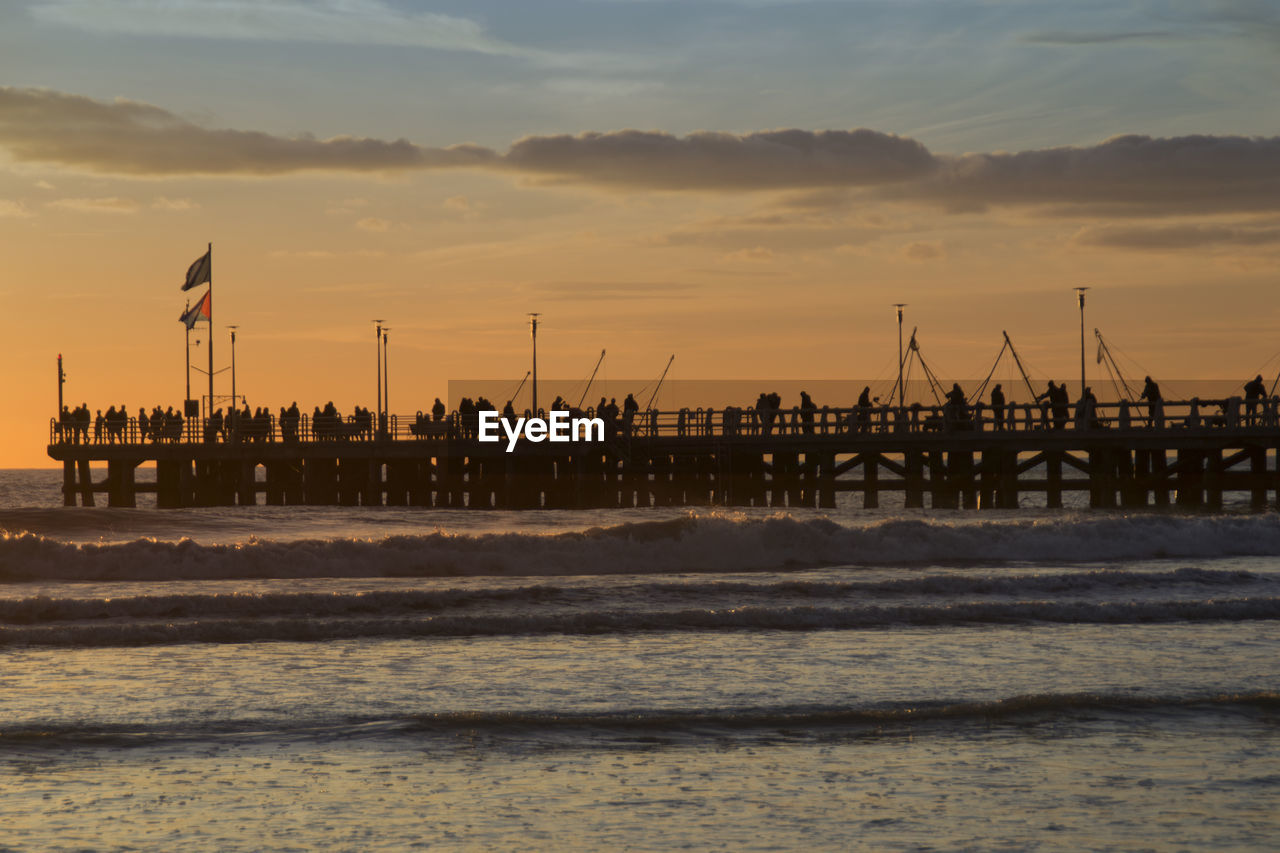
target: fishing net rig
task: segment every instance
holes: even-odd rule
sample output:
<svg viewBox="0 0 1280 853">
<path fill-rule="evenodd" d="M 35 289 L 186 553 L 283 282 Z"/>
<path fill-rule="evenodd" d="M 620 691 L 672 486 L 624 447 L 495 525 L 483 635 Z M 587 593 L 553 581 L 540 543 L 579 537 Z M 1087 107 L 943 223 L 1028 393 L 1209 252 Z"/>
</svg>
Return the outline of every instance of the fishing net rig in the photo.
<svg viewBox="0 0 1280 853">
<path fill-rule="evenodd" d="M 943 405 L 949 391 L 947 385 L 925 359 L 919 340 L 918 327 L 913 329 L 909 342 L 904 353 L 902 366 L 903 386 L 908 385 L 917 369 L 923 377 L 936 404 Z M 981 400 L 1001 364 L 1015 367 L 1032 400 L 1037 396 L 1022 360 L 1007 333 L 1002 331 L 1003 343 L 985 377 L 971 393 L 966 393 L 966 399 L 974 402 Z"/>
</svg>

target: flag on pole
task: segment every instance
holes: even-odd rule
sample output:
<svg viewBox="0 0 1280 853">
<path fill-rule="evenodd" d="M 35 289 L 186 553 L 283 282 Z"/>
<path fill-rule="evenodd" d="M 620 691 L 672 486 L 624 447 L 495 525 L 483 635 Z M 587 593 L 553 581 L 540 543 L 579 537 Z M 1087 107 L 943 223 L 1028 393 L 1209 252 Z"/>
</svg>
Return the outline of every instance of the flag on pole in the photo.
<svg viewBox="0 0 1280 853">
<path fill-rule="evenodd" d="M 188 330 L 192 329 L 198 321 L 202 319 L 211 320 L 211 292 L 207 292 L 197 304 L 189 308 L 180 316 L 180 320 L 185 324 Z"/>
<path fill-rule="evenodd" d="M 185 291 L 211 281 L 211 247 L 207 252 L 191 264 L 186 274 L 185 282 L 181 289 Z"/>
</svg>

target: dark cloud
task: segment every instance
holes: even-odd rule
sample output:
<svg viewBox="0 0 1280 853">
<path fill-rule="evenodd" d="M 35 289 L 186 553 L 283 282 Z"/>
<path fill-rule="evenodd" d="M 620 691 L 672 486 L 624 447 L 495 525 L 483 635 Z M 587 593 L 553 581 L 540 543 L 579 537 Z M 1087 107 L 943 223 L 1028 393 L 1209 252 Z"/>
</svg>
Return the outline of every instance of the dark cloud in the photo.
<svg viewBox="0 0 1280 853">
<path fill-rule="evenodd" d="M 1086 228 L 1076 235 L 1073 242 L 1079 245 L 1129 249 L 1160 250 L 1197 249 L 1211 247 L 1253 247 L 1280 244 L 1280 226 L 1222 225 L 1187 224 L 1168 226 L 1139 227 L 1099 226 Z"/>
<path fill-rule="evenodd" d="M 976 153 L 943 159 L 943 166 L 930 178 L 890 190 L 895 196 L 936 202 L 955 210 L 980 210 L 989 205 L 1056 206 L 1056 213 L 1068 213 L 1077 205 L 1097 212 L 1112 207 L 1123 213 L 1152 215 L 1182 213 L 1280 209 L 1280 138 L 1199 135 L 1169 138 L 1129 135 L 1116 137 L 1094 146 L 1050 148 L 1013 153 Z"/>
<path fill-rule="evenodd" d="M 513 145 L 503 161 L 508 168 L 570 182 L 650 189 L 740 191 L 811 187 L 870 186 L 919 178 L 933 171 L 937 162 L 931 153 L 916 140 L 869 130 L 808 131 L 791 129 L 743 134 L 700 132 L 681 137 L 659 132 L 633 130 L 524 138 Z"/>
<path fill-rule="evenodd" d="M 257 131 L 213 130 L 196 125 L 160 107 L 131 101 L 104 102 L 48 90 L 0 88 L 0 144 L 19 160 L 57 163 L 101 172 L 135 175 L 211 174 L 277 175 L 301 171 L 395 171 L 466 167 L 500 168 L 561 182 L 666 190 L 750 191 L 763 189 L 874 185 L 920 177 L 933 169 L 936 161 L 920 142 L 870 130 L 828 131 L 781 130 L 740 135 L 704 132 L 682 137 L 661 133 L 626 130 L 609 133 L 531 137 L 517 141 L 505 156 L 474 144 L 431 149 L 402 139 L 393 141 L 353 137 L 283 137 Z"/>
<path fill-rule="evenodd" d="M 303 171 L 377 172 L 461 168 L 476 168 L 527 176 L 539 181 L 636 190 L 720 192 L 780 191 L 779 210 L 820 225 L 823 214 L 840 215 L 884 199 L 938 205 L 953 211 L 980 211 L 992 205 L 1013 206 L 1056 215 L 1153 216 L 1280 210 L 1280 138 L 1205 135 L 1164 138 L 1128 135 L 1090 146 L 937 156 L 913 139 L 864 129 L 823 131 L 790 129 L 739 134 L 703 132 L 682 136 L 639 130 L 523 138 L 503 154 L 475 145 L 428 148 L 400 139 L 284 137 L 256 131 L 206 129 L 156 106 L 129 101 L 104 102 L 47 90 L 0 88 L 0 146 L 19 161 L 50 162 L 115 175 L 277 175 Z M 786 228 L 790 219 L 753 224 Z"/>
<path fill-rule="evenodd" d="M 466 144 L 442 149 L 418 146 L 405 140 L 387 141 L 354 137 L 338 137 L 322 140 L 311 137 L 282 137 L 256 131 L 210 130 L 191 123 L 159 107 L 126 100 L 104 102 L 53 91 L 0 87 L 0 144 L 18 160 L 56 163 L 101 172 L 134 175 L 214 174 L 275 175 L 311 170 L 335 170 L 365 172 L 472 166 L 495 160 L 494 151 Z"/>
</svg>

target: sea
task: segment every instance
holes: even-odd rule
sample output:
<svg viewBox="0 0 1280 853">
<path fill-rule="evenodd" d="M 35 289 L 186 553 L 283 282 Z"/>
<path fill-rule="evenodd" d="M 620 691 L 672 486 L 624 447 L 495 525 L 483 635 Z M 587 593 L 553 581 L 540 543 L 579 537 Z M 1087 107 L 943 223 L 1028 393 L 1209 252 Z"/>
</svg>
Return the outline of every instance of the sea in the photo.
<svg viewBox="0 0 1280 853">
<path fill-rule="evenodd" d="M 63 508 L 58 470 L 0 471 L 0 850 L 554 850 L 1215 851 L 1276 849 L 1280 839 L 1280 515 L 1248 512 L 1241 494 L 1216 513 L 1023 509 L 992 511 L 865 509 L 851 496 L 834 509 L 656 509 L 522 512 L 341 507 L 176 509 Z"/>
</svg>

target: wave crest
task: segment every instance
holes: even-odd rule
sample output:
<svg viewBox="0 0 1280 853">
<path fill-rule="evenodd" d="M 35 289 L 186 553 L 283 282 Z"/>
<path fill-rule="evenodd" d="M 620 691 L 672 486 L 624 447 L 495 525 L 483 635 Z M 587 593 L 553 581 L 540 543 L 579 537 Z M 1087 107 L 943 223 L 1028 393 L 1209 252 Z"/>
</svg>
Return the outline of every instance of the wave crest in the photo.
<svg viewBox="0 0 1280 853">
<path fill-rule="evenodd" d="M 850 528 L 826 519 L 799 519 L 784 515 L 766 518 L 690 514 L 676 519 L 628 523 L 573 532 L 541 534 L 517 533 L 396 535 L 378 539 L 253 540 L 235 545 L 202 545 L 188 538 L 174 542 L 142 539 L 127 543 L 76 545 L 28 533 L 5 533 L 0 539 L 0 580 L 144 580 L 324 577 L 433 577 L 501 575 L 555 575 L 749 571 L 827 565 L 889 565 L 1029 562 L 1063 563 L 1164 558 L 1202 558 L 1257 555 L 1280 556 L 1280 516 L 1078 516 L 1047 519 L 950 523 L 923 519 L 892 519 Z"/>
</svg>

